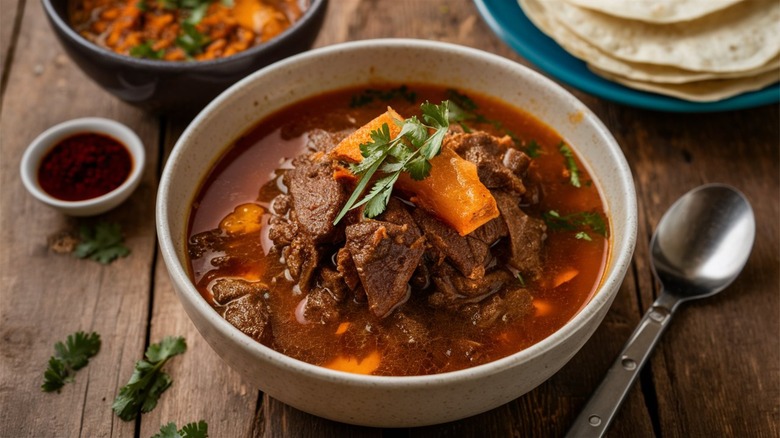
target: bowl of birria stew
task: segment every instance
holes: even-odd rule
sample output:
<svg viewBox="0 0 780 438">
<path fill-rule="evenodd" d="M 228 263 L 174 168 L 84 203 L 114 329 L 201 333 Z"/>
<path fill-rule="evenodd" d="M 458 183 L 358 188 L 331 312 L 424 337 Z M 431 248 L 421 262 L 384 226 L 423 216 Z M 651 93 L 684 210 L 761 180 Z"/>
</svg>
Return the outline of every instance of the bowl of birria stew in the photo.
<svg viewBox="0 0 780 438">
<path fill-rule="evenodd" d="M 190 115 L 200 110 L 213 98 L 240 79 L 262 67 L 310 48 L 321 28 L 327 7 L 327 0 L 238 0 L 224 1 L 202 0 L 182 1 L 172 0 L 43 0 L 44 11 L 55 34 L 68 55 L 85 74 L 109 93 L 130 104 L 158 113 L 178 112 Z"/>
<path fill-rule="evenodd" d="M 633 177 L 613 136 L 587 107 L 556 84 L 519 64 L 488 53 L 447 43 L 394 39 L 356 42 L 322 48 L 282 61 L 255 73 L 224 92 L 196 117 L 176 144 L 164 170 L 157 199 L 157 226 L 164 260 L 184 308 L 208 343 L 228 364 L 269 395 L 306 412 L 346 423 L 387 427 L 421 426 L 459 419 L 492 409 L 528 392 L 558 371 L 585 343 L 602 320 L 621 285 L 635 246 L 637 218 Z"/>
</svg>

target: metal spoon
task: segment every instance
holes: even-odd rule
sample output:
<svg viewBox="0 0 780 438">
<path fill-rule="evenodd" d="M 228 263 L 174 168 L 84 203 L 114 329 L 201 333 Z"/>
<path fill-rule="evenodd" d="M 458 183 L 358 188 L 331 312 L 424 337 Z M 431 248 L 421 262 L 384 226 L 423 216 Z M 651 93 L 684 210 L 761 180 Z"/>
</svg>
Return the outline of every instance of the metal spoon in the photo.
<svg viewBox="0 0 780 438">
<path fill-rule="evenodd" d="M 750 204 L 742 194 L 732 187 L 720 184 L 709 184 L 697 188 L 684 195 L 664 214 L 650 243 L 652 267 L 662 286 L 661 294 L 646 313 L 608 373 L 568 432 L 567 437 L 588 437 L 603 436 L 671 318 L 672 314 L 681 302 L 713 295 L 726 288 L 738 275 L 744 266 L 751 251 L 755 236 L 755 218 Z"/>
</svg>

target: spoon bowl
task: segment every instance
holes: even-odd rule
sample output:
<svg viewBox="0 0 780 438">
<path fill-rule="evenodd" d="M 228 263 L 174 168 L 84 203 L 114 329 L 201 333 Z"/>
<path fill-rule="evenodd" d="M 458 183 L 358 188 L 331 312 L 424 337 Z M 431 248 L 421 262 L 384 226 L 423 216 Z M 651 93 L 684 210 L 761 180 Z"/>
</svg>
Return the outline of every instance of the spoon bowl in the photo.
<svg viewBox="0 0 780 438">
<path fill-rule="evenodd" d="M 744 267 L 751 250 L 755 236 L 755 220 L 753 211 L 745 196 L 732 187 L 721 184 L 709 184 L 690 191 L 671 206 L 662 218 L 650 243 L 653 270 L 663 285 L 666 293 L 674 295 L 681 301 L 709 296 L 721 291 L 733 282 Z"/>
<path fill-rule="evenodd" d="M 681 302 L 713 295 L 723 290 L 734 281 L 743 268 L 750 254 L 755 237 L 755 217 L 749 202 L 739 191 L 730 186 L 721 184 L 708 184 L 690 191 L 673 204 L 661 219 L 650 243 L 652 269 L 662 285 L 661 294 L 646 313 L 604 379 L 570 429 L 566 437 L 599 437 L 603 436 L 669 322 L 674 311 Z"/>
</svg>

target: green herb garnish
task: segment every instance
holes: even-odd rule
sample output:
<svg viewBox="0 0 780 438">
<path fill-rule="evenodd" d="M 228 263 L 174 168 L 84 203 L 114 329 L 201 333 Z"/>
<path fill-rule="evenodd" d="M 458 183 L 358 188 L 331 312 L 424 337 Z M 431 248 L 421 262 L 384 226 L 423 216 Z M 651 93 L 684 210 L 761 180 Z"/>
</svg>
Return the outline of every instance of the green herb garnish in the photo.
<svg viewBox="0 0 780 438">
<path fill-rule="evenodd" d="M 574 155 L 570 147 L 564 143 L 562 141 L 559 146 L 559 151 L 563 156 L 568 170 L 570 175 L 569 179 L 572 186 L 579 188 L 581 187 L 580 179 L 579 176 L 580 172 L 574 157 Z"/>
<path fill-rule="evenodd" d="M 524 150 L 527 155 L 532 158 L 538 158 L 542 154 L 541 147 L 535 140 L 531 140 L 524 145 Z"/>
<path fill-rule="evenodd" d="M 336 225 L 349 210 L 365 205 L 364 213 L 366 217 L 375 217 L 384 211 L 389 201 L 393 186 L 402 172 L 407 172 L 414 180 L 421 180 L 429 176 L 431 165 L 429 161 L 440 153 L 443 140 L 449 128 L 449 102 L 445 101 L 438 105 L 425 102 L 420 106 L 424 123 L 414 116 L 403 121 L 395 121 L 402 129 L 395 138 L 390 138 L 389 125 L 383 124 L 382 129 L 370 132 L 372 142 L 360 145 L 361 154 L 364 158 L 361 162 L 350 166 L 352 173 L 360 177 L 357 186 L 348 201 L 334 221 Z M 377 179 L 367 195 L 360 202 L 356 201 L 377 171 L 385 175 Z M 435 130 L 431 135 L 428 130 Z"/>
<path fill-rule="evenodd" d="M 160 432 L 151 438 L 208 438 L 208 424 L 202 420 L 196 423 L 189 423 L 182 427 L 181 429 L 177 430 L 175 422 L 171 422 L 161 427 Z"/>
<path fill-rule="evenodd" d="M 525 287 L 526 285 L 525 281 L 520 272 L 516 272 L 515 276 L 518 280 L 519 282 L 522 287 Z"/>
<path fill-rule="evenodd" d="M 607 231 L 606 223 L 602 216 L 595 212 L 579 212 L 563 215 L 554 210 L 551 210 L 543 214 L 544 221 L 550 229 L 554 230 L 577 231 L 576 238 L 583 240 L 592 240 L 589 234 L 582 230 L 589 229 L 595 233 L 607 237 Z"/>
<path fill-rule="evenodd" d="M 417 99 L 417 94 L 413 91 L 408 89 L 407 85 L 401 85 L 401 86 L 387 90 L 371 89 L 367 89 L 358 94 L 351 96 L 350 107 L 355 108 L 367 105 L 374 102 L 376 100 L 384 101 L 385 102 L 400 98 L 405 100 L 411 104 L 415 103 Z"/>
<path fill-rule="evenodd" d="M 139 58 L 154 59 L 162 59 L 165 53 L 165 49 L 155 50 L 153 48 L 153 41 L 147 41 L 143 43 L 131 48 L 129 52 L 131 56 Z"/>
<path fill-rule="evenodd" d="M 76 258 L 88 258 L 99 262 L 103 264 L 107 264 L 120 257 L 125 257 L 131 252 L 123 243 L 124 239 L 122 234 L 120 225 L 116 223 L 101 222 L 92 227 L 84 225 L 80 229 L 80 242 L 76 247 L 73 253 Z"/>
<path fill-rule="evenodd" d="M 176 45 L 184 50 L 187 55 L 191 57 L 202 52 L 203 47 L 204 47 L 210 43 L 210 39 L 206 36 L 197 30 L 194 24 L 184 21 L 181 26 L 182 33 L 176 40 Z"/>
<path fill-rule="evenodd" d="M 171 386 L 172 380 L 169 375 L 161 371 L 162 368 L 169 359 L 186 351 L 186 343 L 183 337 L 166 337 L 159 343 L 150 345 L 145 353 L 145 359 L 136 362 L 134 372 L 127 384 L 121 388 L 112 406 L 116 414 L 123 420 L 128 421 L 135 419 L 139 412 L 145 413 L 151 411 L 156 405 L 161 394 Z"/>
<path fill-rule="evenodd" d="M 55 355 L 49 359 L 49 365 L 47 369 L 44 373 L 44 382 L 40 389 L 46 392 L 59 391 L 65 384 L 73 381 L 75 372 L 88 364 L 90 358 L 96 355 L 100 348 L 101 344 L 100 336 L 94 332 L 88 334 L 80 331 L 68 336 L 65 343 L 59 342 L 55 343 Z"/>
<path fill-rule="evenodd" d="M 502 132 L 510 137 L 516 145 L 520 145 L 520 139 L 514 132 L 505 127 L 501 121 L 493 119 L 489 119 L 477 111 L 478 107 L 472 99 L 454 89 L 448 89 L 446 92 L 447 98 L 450 102 L 450 120 L 459 124 L 466 134 L 472 132 L 472 129 L 466 122 L 489 124 L 498 131 Z"/>
</svg>

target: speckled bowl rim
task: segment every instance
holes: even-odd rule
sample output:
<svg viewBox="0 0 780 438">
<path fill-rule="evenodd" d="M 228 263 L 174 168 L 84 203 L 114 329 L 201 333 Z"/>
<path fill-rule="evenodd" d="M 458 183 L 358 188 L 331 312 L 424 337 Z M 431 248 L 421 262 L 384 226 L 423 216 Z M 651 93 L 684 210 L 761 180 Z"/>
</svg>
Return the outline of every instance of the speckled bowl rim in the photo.
<svg viewBox="0 0 780 438">
<path fill-rule="evenodd" d="M 182 295 L 222 336 L 231 338 L 256 358 L 278 363 L 306 375 L 325 381 L 347 384 L 356 387 L 418 388 L 457 385 L 459 381 L 483 379 L 517 366 L 549 351 L 576 332 L 598 313 L 601 308 L 610 305 L 619 289 L 632 258 L 636 240 L 637 220 L 636 196 L 631 171 L 619 146 L 609 131 L 598 118 L 573 95 L 550 80 L 528 68 L 500 56 L 479 50 L 449 43 L 410 39 L 374 39 L 337 44 L 309 51 L 283 60 L 262 69 L 238 82 L 220 95 L 198 114 L 181 136 L 173 149 L 163 172 L 158 192 L 156 213 L 158 234 L 162 253 L 172 279 L 181 289 Z M 625 234 L 620 247 L 611 247 L 610 261 L 615 265 L 603 279 L 599 289 L 587 304 L 561 328 L 538 343 L 511 355 L 488 363 L 457 371 L 421 376 L 377 376 L 356 374 L 333 370 L 294 359 L 261 344 L 244 334 L 224 319 L 201 297 L 178 258 L 179 249 L 175 248 L 169 233 L 168 211 L 166 197 L 171 185 L 172 163 L 176 162 L 184 152 L 182 145 L 200 122 L 208 118 L 211 112 L 217 111 L 235 95 L 240 93 L 258 77 L 272 71 L 288 69 L 297 64 L 356 48 L 388 47 L 389 46 L 453 52 L 473 60 L 488 60 L 510 69 L 520 69 L 532 80 L 543 84 L 551 93 L 578 103 L 583 115 L 593 122 L 598 135 L 607 145 L 611 160 L 622 182 L 629 189 L 624 195 L 626 213 Z M 610 294 L 598 292 L 603 290 L 614 291 Z"/>
</svg>

